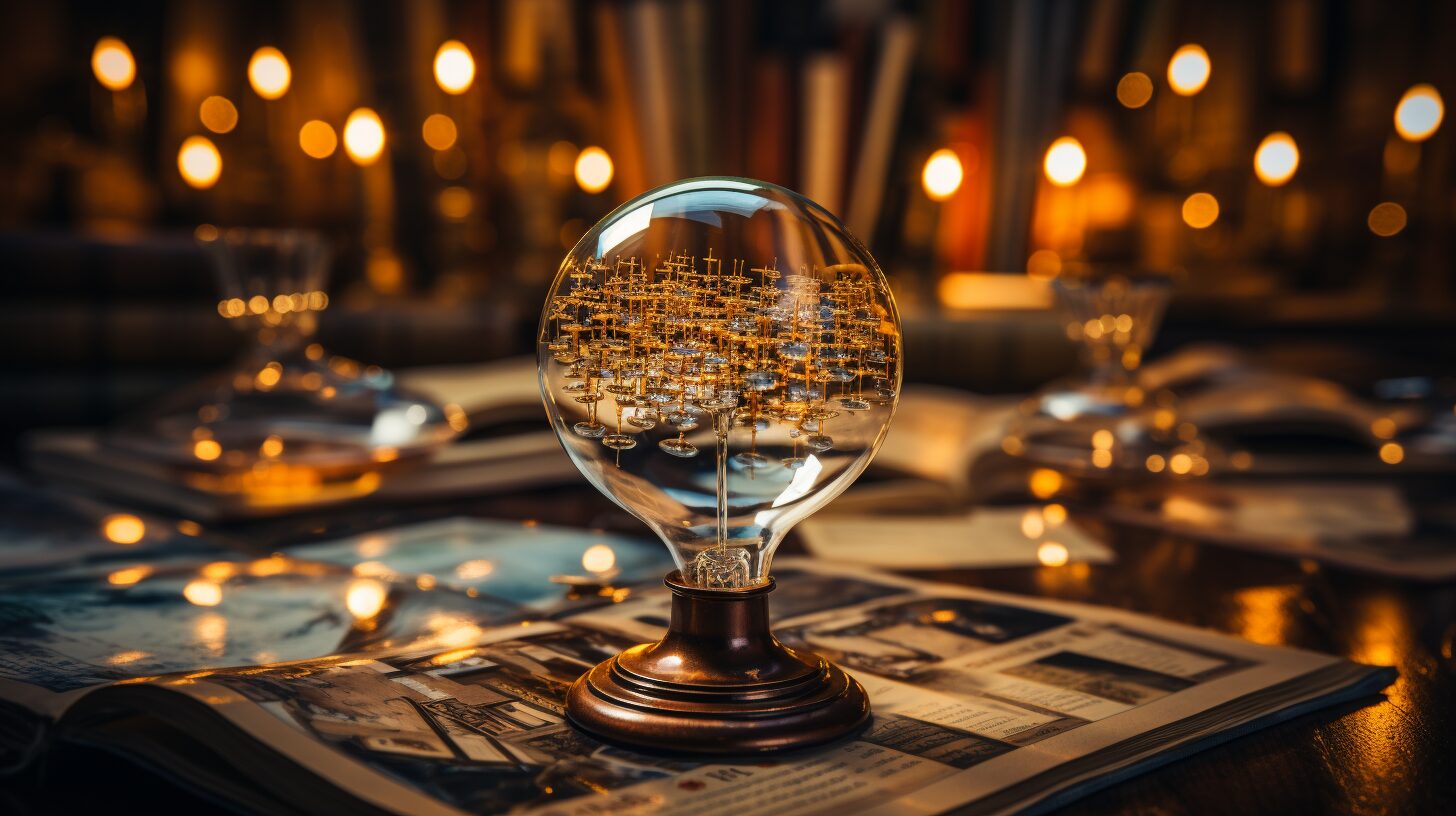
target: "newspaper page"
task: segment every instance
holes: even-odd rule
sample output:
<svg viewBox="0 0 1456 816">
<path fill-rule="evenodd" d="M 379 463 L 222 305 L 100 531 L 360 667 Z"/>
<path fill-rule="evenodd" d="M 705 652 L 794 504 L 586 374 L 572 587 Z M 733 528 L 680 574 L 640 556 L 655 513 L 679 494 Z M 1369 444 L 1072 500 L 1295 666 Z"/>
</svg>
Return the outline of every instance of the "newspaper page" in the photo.
<svg viewBox="0 0 1456 816">
<path fill-rule="evenodd" d="M 488 628 L 469 644 L 160 678 L 155 681 L 209 704 L 247 732 L 359 798 L 388 809 L 423 813 L 676 814 L 741 816 L 857 812 L 917 814 L 949 810 L 1014 811 L 1173 745 L 1263 717 L 1299 702 L 1312 706 L 1338 688 L 1379 689 L 1391 676 L 1332 657 L 1262 645 L 1118 611 L 931 584 L 809 562 L 783 562 L 775 569 L 777 633 L 788 644 L 818 651 L 853 673 L 870 692 L 874 717 L 859 736 L 818 749 L 725 762 L 643 754 L 608 746 L 573 728 L 565 719 L 565 691 L 589 667 L 630 645 L 662 635 L 670 596 L 658 588 L 560 620 Z M 1313 681 L 1343 667 L 1342 686 Z"/>
</svg>

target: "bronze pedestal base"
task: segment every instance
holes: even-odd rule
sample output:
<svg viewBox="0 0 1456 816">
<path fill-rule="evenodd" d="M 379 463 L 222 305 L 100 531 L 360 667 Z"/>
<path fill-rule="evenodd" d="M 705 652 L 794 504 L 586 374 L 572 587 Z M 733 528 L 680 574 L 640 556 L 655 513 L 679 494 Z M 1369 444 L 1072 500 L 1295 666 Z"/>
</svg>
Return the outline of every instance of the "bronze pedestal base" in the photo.
<svg viewBox="0 0 1456 816">
<path fill-rule="evenodd" d="M 676 571 L 665 578 L 673 593 L 669 631 L 660 642 L 635 646 L 593 668 L 574 683 L 567 696 L 567 715 L 572 723 L 604 741 L 639 749 L 725 755 L 793 749 L 828 742 L 858 731 L 869 719 L 869 700 L 861 684 L 818 655 L 788 649 L 770 633 L 767 597 L 774 583 L 740 590 L 704 589 L 685 585 Z"/>
</svg>

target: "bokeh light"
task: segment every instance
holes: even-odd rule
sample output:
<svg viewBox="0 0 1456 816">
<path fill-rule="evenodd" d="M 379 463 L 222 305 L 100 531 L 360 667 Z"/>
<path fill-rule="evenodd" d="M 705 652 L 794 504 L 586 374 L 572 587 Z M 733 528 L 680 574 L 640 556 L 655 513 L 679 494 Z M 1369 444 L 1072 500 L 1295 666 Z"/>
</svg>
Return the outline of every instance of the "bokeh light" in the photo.
<svg viewBox="0 0 1456 816">
<path fill-rule="evenodd" d="M 196 579 L 186 584 L 183 589 L 184 598 L 191 603 L 198 606 L 209 607 L 216 606 L 221 603 L 223 594 L 222 588 L 218 583 L 205 579 Z"/>
<path fill-rule="evenodd" d="M 376 112 L 369 108 L 359 108 L 352 112 L 346 121 L 343 134 L 343 139 L 346 152 L 355 163 L 363 166 L 372 164 L 378 160 L 383 151 L 385 143 L 385 134 L 382 122 Z"/>
<path fill-rule="evenodd" d="M 103 86 L 112 91 L 123 91 L 132 84 L 136 75 L 136 66 L 132 53 L 127 45 L 116 37 L 102 37 L 95 45 L 91 60 L 94 75 Z"/>
<path fill-rule="evenodd" d="M 1116 95 L 1119 102 L 1124 106 L 1131 109 L 1136 109 L 1145 106 L 1151 99 L 1154 89 L 1153 82 L 1147 74 L 1140 72 L 1133 72 L 1127 74 L 1120 79 L 1116 89 Z"/>
<path fill-rule="evenodd" d="M 138 543 L 145 535 L 145 523 L 139 517 L 129 514 L 113 514 L 104 518 L 101 527 L 102 534 L 110 542 L 127 545 Z"/>
<path fill-rule="evenodd" d="M 1065 545 L 1052 541 L 1048 541 L 1041 544 L 1037 551 L 1037 559 L 1043 566 L 1052 567 L 1060 567 L 1069 562 L 1069 553 Z"/>
<path fill-rule="evenodd" d="M 1033 280 L 1048 281 L 1058 276 L 1062 270 L 1062 259 L 1058 253 L 1049 249 L 1040 249 L 1030 255 L 1027 262 L 1027 273 Z"/>
<path fill-rule="evenodd" d="M 1439 92 L 1430 84 L 1419 84 L 1408 89 L 1399 102 L 1395 111 L 1394 120 L 1396 129 L 1402 138 L 1412 142 L 1424 141 L 1432 136 L 1440 126 L 1444 115 L 1444 104 Z"/>
<path fill-rule="evenodd" d="M 354 618 L 362 620 L 373 618 L 383 609 L 387 598 L 387 586 L 380 581 L 368 578 L 351 581 L 346 591 L 346 607 Z"/>
<path fill-rule="evenodd" d="M 127 586 L 134 585 L 152 574 L 154 568 L 144 565 L 140 565 L 116 570 L 108 574 L 107 580 L 109 584 L 116 586 Z"/>
<path fill-rule="evenodd" d="M 178 152 L 177 163 L 179 171 L 185 182 L 194 188 L 203 189 L 212 187 L 217 181 L 222 171 L 222 157 L 212 141 L 202 136 L 191 136 L 183 142 Z"/>
<path fill-rule="evenodd" d="M 581 189 L 589 193 L 599 193 L 608 187 L 614 175 L 613 163 L 606 151 L 599 147 L 591 146 L 582 150 L 576 160 L 574 168 L 576 180 Z"/>
<path fill-rule="evenodd" d="M 1032 495 L 1039 499 L 1048 499 L 1061 490 L 1063 483 L 1062 475 L 1057 471 L 1045 468 L 1037 468 L 1028 475 L 1028 488 Z"/>
<path fill-rule="evenodd" d="M 338 142 L 337 134 L 332 126 L 321 120 L 310 120 L 300 128 L 299 139 L 300 147 L 306 155 L 316 159 L 323 159 L 333 155 L 337 148 Z"/>
<path fill-rule="evenodd" d="M 941 149 L 934 152 L 925 163 L 922 173 L 922 186 L 927 196 L 933 200 L 942 201 L 951 197 L 959 190 L 964 178 L 964 168 L 957 154 L 952 149 Z"/>
<path fill-rule="evenodd" d="M 215 95 L 205 98 L 199 108 L 199 117 L 202 124 L 212 132 L 222 134 L 230 132 L 235 128 L 238 122 L 238 111 L 232 102 L 225 97 Z"/>
<path fill-rule="evenodd" d="M 435 78 L 440 88 L 449 94 L 461 94 L 467 91 L 473 83 L 476 68 L 473 57 L 464 44 L 456 40 L 450 40 L 441 45 L 437 51 L 433 65 Z"/>
<path fill-rule="evenodd" d="M 441 215 L 449 221 L 463 221 L 470 215 L 473 209 L 473 196 L 469 189 L 459 186 L 450 186 L 441 190 L 437 197 L 437 207 Z"/>
<path fill-rule="evenodd" d="M 1381 237 L 1391 237 L 1401 232 L 1407 224 L 1407 214 L 1405 210 L 1400 204 L 1393 202 L 1382 202 L 1374 207 L 1370 212 L 1367 219 L 1367 225 L 1374 234 Z"/>
<path fill-rule="evenodd" d="M 1206 86 L 1211 74 L 1211 62 L 1207 53 L 1202 47 L 1196 44 L 1188 44 L 1177 49 L 1169 63 L 1167 72 L 1169 84 L 1176 93 L 1185 96 L 1191 96 L 1200 92 Z"/>
<path fill-rule="evenodd" d="M 1087 166 L 1087 156 L 1080 142 L 1073 137 L 1067 136 L 1055 140 L 1047 151 L 1044 162 L 1045 175 L 1054 185 L 1066 187 L 1075 184 L 1082 178 Z"/>
<path fill-rule="evenodd" d="M 265 45 L 254 52 L 248 64 L 248 77 L 253 90 L 261 97 L 268 100 L 276 100 L 286 94 L 291 84 L 291 71 L 288 61 L 279 49 Z"/>
<path fill-rule="evenodd" d="M 611 547 L 605 544 L 595 544 L 587 549 L 582 555 L 582 566 L 589 573 L 605 573 L 610 571 L 615 567 L 616 557 Z"/>
<path fill-rule="evenodd" d="M 1280 186 L 1288 182 L 1294 175 L 1298 167 L 1300 158 L 1298 148 L 1292 137 L 1286 132 L 1274 132 L 1265 137 L 1256 150 L 1254 161 L 1256 174 L 1263 183 L 1270 186 Z"/>
<path fill-rule="evenodd" d="M 564 177 L 569 177 L 573 175 L 576 160 L 579 156 L 580 150 L 576 144 L 566 140 L 558 140 L 552 144 L 547 153 L 547 165 L 552 174 Z"/>
<path fill-rule="evenodd" d="M 1046 522 L 1040 511 L 1034 508 L 1024 511 L 1020 525 L 1022 534 L 1027 538 L 1035 540 L 1041 537 L 1045 533 Z"/>
<path fill-rule="evenodd" d="M 1067 511 L 1064 505 L 1053 503 L 1045 506 L 1042 511 L 1045 522 L 1048 527 L 1055 527 L 1059 526 L 1065 522 L 1067 518 Z"/>
<path fill-rule="evenodd" d="M 425 143 L 431 148 L 438 151 L 448 150 L 455 144 L 458 137 L 458 130 L 455 122 L 449 115 L 435 113 L 426 118 L 422 127 L 422 137 Z"/>
<path fill-rule="evenodd" d="M 1218 201 L 1213 195 L 1205 192 L 1200 192 L 1190 195 L 1184 202 L 1182 208 L 1182 216 L 1185 223 L 1189 226 L 1196 229 L 1203 229 L 1209 227 L 1217 221 L 1220 210 Z"/>
</svg>

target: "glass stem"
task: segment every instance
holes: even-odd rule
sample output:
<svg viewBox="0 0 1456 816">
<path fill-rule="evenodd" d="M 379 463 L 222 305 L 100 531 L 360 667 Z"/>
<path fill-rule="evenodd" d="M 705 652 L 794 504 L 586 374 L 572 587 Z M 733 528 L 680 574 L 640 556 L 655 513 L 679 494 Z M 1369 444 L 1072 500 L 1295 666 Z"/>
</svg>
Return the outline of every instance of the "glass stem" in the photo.
<svg viewBox="0 0 1456 816">
<path fill-rule="evenodd" d="M 728 410 L 719 410 L 712 413 L 716 440 L 716 483 L 717 549 L 721 552 L 726 550 L 728 509 L 727 504 L 727 457 L 728 453 L 727 444 L 732 412 Z"/>
</svg>

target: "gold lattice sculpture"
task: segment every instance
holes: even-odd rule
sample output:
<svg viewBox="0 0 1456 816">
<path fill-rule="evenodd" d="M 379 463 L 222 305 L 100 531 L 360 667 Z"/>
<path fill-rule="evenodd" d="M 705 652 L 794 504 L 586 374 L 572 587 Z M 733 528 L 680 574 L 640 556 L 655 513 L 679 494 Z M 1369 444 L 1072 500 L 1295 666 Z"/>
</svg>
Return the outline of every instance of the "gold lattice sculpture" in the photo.
<svg viewBox="0 0 1456 816">
<path fill-rule="evenodd" d="M 881 331 L 885 319 L 875 303 L 873 284 L 863 267 L 850 266 L 783 275 L 773 265 L 751 268 L 740 258 L 725 264 L 710 252 L 703 260 L 679 253 L 651 267 L 634 258 L 582 263 L 571 271 L 571 290 L 552 299 L 548 314 L 557 332 L 549 347 L 556 361 L 569 366 L 567 392 L 588 407 L 588 418 L 573 425 L 574 432 L 616 450 L 632 449 L 638 442 L 623 426 L 646 430 L 663 423 L 679 433 L 658 443 L 667 454 L 684 458 L 699 455 L 698 447 L 686 439 L 705 413 L 722 439 L 731 421 L 749 429 L 752 440 L 763 422 L 785 423 L 802 432 L 794 436 L 808 451 L 832 449 L 831 423 L 843 411 L 863 411 L 894 398 L 889 382 L 894 338 Z M 771 464 L 752 441 L 749 449 L 732 457 L 742 468 L 757 469 Z M 780 463 L 792 469 L 804 463 L 796 451 Z"/>
</svg>

